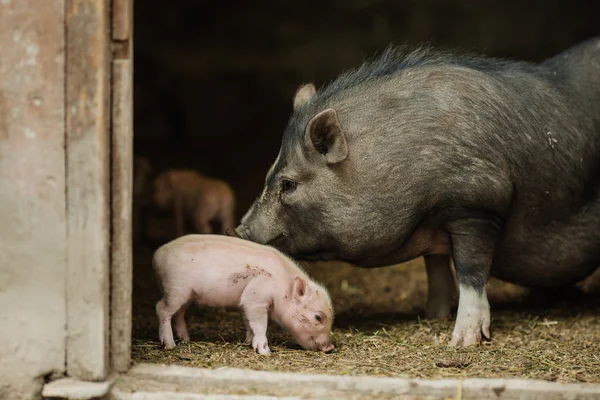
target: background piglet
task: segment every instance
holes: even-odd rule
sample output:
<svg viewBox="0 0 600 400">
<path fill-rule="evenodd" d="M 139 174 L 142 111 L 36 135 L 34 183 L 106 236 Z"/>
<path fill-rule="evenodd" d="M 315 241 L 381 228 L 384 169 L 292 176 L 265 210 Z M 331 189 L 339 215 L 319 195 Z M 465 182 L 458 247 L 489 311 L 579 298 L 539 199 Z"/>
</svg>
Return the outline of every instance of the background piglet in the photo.
<svg viewBox="0 0 600 400">
<path fill-rule="evenodd" d="M 154 187 L 153 200 L 155 205 L 163 209 L 173 209 L 177 237 L 186 234 L 186 222 L 192 223 L 196 231 L 201 234 L 216 233 L 224 234 L 226 230 L 235 226 L 234 215 L 235 200 L 233 191 L 229 185 L 223 181 L 206 177 L 196 171 L 188 169 L 171 169 L 163 172 L 154 180 Z M 218 229 L 214 229 L 213 224 L 218 225 Z"/>
<path fill-rule="evenodd" d="M 311 280 L 305 272 L 290 259 L 275 249 L 233 237 L 217 235 L 186 235 L 164 245 L 154 253 L 153 264 L 163 292 L 163 298 L 155 305 L 159 323 L 159 338 L 167 349 L 175 346 L 171 324 L 173 318 L 177 336 L 185 342 L 190 339 L 184 317 L 187 306 L 193 302 L 214 307 L 240 307 L 247 333 L 246 339 L 259 354 L 270 354 L 266 334 L 269 317 L 279 323 L 291 333 L 297 343 L 305 349 L 327 352 L 334 348 L 329 337 L 334 316 L 330 296 L 325 288 Z"/>
</svg>

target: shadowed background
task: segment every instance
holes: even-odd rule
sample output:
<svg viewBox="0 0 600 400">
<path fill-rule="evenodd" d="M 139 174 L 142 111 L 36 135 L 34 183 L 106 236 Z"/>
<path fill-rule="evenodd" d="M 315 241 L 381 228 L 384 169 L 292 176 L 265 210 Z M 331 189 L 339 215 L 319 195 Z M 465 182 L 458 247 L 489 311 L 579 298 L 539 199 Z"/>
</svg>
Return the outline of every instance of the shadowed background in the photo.
<svg viewBox="0 0 600 400">
<path fill-rule="evenodd" d="M 238 196 L 238 218 L 242 215 L 262 187 L 265 174 L 278 152 L 281 135 L 292 109 L 292 96 L 302 82 L 314 82 L 319 86 L 335 77 L 345 69 L 356 66 L 390 43 L 416 45 L 423 43 L 524 60 L 540 61 L 584 39 L 600 34 L 600 1 L 535 1 L 407 0 L 231 1 L 224 2 L 189 0 L 163 1 L 147 0 L 135 7 L 135 153 L 150 158 L 155 171 L 168 166 L 194 167 L 207 174 L 224 179 L 231 183 Z"/>
</svg>

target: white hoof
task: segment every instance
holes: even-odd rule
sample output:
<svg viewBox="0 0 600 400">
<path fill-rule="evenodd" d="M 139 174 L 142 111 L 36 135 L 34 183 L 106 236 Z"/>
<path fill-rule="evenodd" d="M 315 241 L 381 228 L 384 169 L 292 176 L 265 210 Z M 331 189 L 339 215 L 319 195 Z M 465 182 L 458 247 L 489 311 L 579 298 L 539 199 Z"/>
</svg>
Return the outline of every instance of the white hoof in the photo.
<svg viewBox="0 0 600 400">
<path fill-rule="evenodd" d="M 259 354 L 263 355 L 267 355 L 271 354 L 266 337 L 260 338 L 254 337 L 252 340 L 252 346 L 255 351 Z"/>
<path fill-rule="evenodd" d="M 490 310 L 485 289 L 481 294 L 472 288 L 460 286 L 460 295 L 457 316 L 455 325 L 449 345 L 451 347 L 455 347 L 477 345 L 481 342 L 483 337 L 490 339 Z"/>
</svg>

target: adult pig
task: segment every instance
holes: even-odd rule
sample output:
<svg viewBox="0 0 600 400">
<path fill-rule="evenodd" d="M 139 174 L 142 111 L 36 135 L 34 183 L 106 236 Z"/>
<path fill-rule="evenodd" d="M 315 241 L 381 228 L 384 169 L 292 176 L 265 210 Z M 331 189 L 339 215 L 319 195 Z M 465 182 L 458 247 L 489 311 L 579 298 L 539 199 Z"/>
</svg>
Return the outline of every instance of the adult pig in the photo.
<svg viewBox="0 0 600 400">
<path fill-rule="evenodd" d="M 326 289 L 310 279 L 308 275 L 290 259 L 273 248 L 230 237 L 218 235 L 186 235 L 164 245 L 155 252 L 153 262 L 164 296 L 155 306 L 159 322 L 159 338 L 167 349 L 175 346 L 171 324 L 173 317 L 177 335 L 186 342 L 190 339 L 184 317 L 187 306 L 192 303 L 217 307 L 241 307 L 247 332 L 246 339 L 259 354 L 270 354 L 266 336 L 268 317 L 278 322 L 290 332 L 298 344 L 306 349 L 328 352 L 334 348 L 329 337 L 334 316 L 330 298 Z"/>
<path fill-rule="evenodd" d="M 339 259 L 364 267 L 386 266 L 425 255 L 429 270 L 436 272 L 429 289 L 440 287 L 444 294 L 432 308 L 445 313 L 451 291 L 444 285 L 452 280 L 447 256 L 453 257 L 460 298 L 450 346 L 478 344 L 484 336 L 490 338 L 490 312 L 486 292 L 488 276 L 527 286 L 548 287 L 575 283 L 591 274 L 600 263 L 600 40 L 596 38 L 582 43 L 542 63 L 533 64 L 442 53 L 426 48 L 407 53 L 389 48 L 379 57 L 345 74 L 317 92 L 312 84 L 301 87 L 294 98 L 294 111 L 285 130 L 279 155 L 266 177 L 265 189 L 234 231 L 240 237 L 272 245 L 298 259 Z"/>
</svg>

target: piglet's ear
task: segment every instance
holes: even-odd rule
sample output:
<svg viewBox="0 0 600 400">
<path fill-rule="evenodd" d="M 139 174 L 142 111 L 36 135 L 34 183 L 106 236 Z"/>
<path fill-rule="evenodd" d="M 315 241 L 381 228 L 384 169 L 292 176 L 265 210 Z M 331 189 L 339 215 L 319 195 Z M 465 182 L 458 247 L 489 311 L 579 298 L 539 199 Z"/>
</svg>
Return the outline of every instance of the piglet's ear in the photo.
<svg viewBox="0 0 600 400">
<path fill-rule="evenodd" d="M 301 302 L 306 301 L 309 296 L 308 291 L 306 280 L 299 276 L 296 276 L 294 281 L 293 290 L 293 297 L 295 301 Z"/>
<path fill-rule="evenodd" d="M 295 94 L 293 102 L 293 107 L 295 111 L 308 102 L 309 102 L 316 92 L 316 87 L 312 84 L 306 84 L 299 87 Z"/>
<path fill-rule="evenodd" d="M 306 137 L 305 141 L 309 151 L 315 151 L 323 155 L 326 163 L 330 165 L 344 161 L 348 155 L 348 147 L 345 135 L 343 132 L 335 110 L 331 109 L 326 109 L 318 114 L 309 121 L 306 131 Z"/>
</svg>

